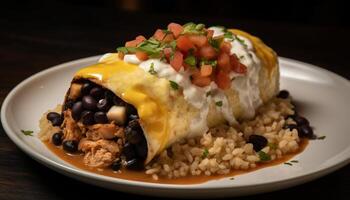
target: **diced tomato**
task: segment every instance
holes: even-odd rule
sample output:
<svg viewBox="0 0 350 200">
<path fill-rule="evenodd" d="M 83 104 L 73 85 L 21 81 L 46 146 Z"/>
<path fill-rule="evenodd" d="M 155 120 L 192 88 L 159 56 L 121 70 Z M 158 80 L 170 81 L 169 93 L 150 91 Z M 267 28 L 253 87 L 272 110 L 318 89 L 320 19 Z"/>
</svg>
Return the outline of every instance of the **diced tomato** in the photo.
<svg viewBox="0 0 350 200">
<path fill-rule="evenodd" d="M 124 53 L 122 52 L 118 52 L 118 58 L 122 60 L 124 59 Z"/>
<path fill-rule="evenodd" d="M 234 72 L 242 74 L 245 74 L 247 71 L 247 67 L 241 63 L 239 61 L 237 57 L 235 56 L 237 55 L 231 55 L 230 58 L 231 68 Z"/>
<path fill-rule="evenodd" d="M 230 55 L 231 53 L 230 54 L 231 48 L 232 47 L 230 43 L 228 42 L 223 41 L 220 45 L 220 49 L 221 51 L 226 53 Z"/>
<path fill-rule="evenodd" d="M 139 42 L 135 40 L 130 40 L 132 41 L 129 41 L 125 43 L 125 47 L 135 47 L 141 42 Z"/>
<path fill-rule="evenodd" d="M 218 57 L 217 63 L 218 67 L 218 69 L 219 69 L 227 73 L 230 72 L 231 69 L 230 58 L 229 54 L 222 52 Z"/>
<path fill-rule="evenodd" d="M 183 28 L 180 24 L 174 23 L 170 23 L 168 26 L 168 30 L 170 30 L 173 34 L 175 38 L 179 38 L 177 37 L 182 33 L 183 29 Z"/>
<path fill-rule="evenodd" d="M 191 35 L 189 36 L 188 36 L 192 43 L 198 47 L 200 47 L 198 48 L 202 47 L 208 43 L 208 40 L 206 36 L 202 35 Z"/>
<path fill-rule="evenodd" d="M 192 76 L 192 83 L 198 86 L 203 87 L 208 86 L 211 82 L 211 81 L 210 77 L 194 76 Z"/>
<path fill-rule="evenodd" d="M 213 70 L 213 67 L 210 65 L 202 65 L 200 68 L 200 72 L 201 76 L 206 77 L 206 76 L 210 76 Z"/>
<path fill-rule="evenodd" d="M 187 52 L 191 49 L 195 49 L 195 46 L 194 45 L 188 37 L 189 36 L 179 36 L 176 41 L 177 41 L 177 47 L 182 51 Z"/>
<path fill-rule="evenodd" d="M 170 48 L 164 48 L 163 50 L 164 56 L 165 56 L 167 60 L 169 60 L 172 52 L 173 50 Z"/>
<path fill-rule="evenodd" d="M 199 53 L 200 57 L 210 60 L 215 58 L 217 55 L 217 53 L 213 47 L 209 45 L 205 45 L 207 46 L 202 46 L 204 47 L 200 48 Z"/>
<path fill-rule="evenodd" d="M 164 36 L 165 38 L 165 32 L 164 34 L 163 30 L 159 29 L 157 29 L 153 36 L 156 40 L 160 41 L 163 40 Z"/>
<path fill-rule="evenodd" d="M 144 36 L 140 35 L 136 37 L 135 40 L 139 42 L 142 42 L 146 40 L 146 38 Z"/>
<path fill-rule="evenodd" d="M 146 53 L 142 51 L 138 51 L 136 52 L 136 56 L 139 60 L 143 61 L 148 59 L 148 57 L 147 53 Z"/>
<path fill-rule="evenodd" d="M 140 35 L 136 37 L 135 40 L 132 40 L 125 43 L 125 47 L 135 47 L 142 42 L 146 40 L 146 38 L 144 36 Z"/>
<path fill-rule="evenodd" d="M 179 71 L 181 69 L 183 61 L 183 54 L 179 51 L 175 51 L 173 58 L 174 59 L 170 59 L 170 65 L 177 71 Z"/>
<path fill-rule="evenodd" d="M 207 30 L 207 37 L 208 39 L 213 37 L 214 34 L 214 30 Z"/>
<path fill-rule="evenodd" d="M 162 41 L 165 42 L 170 42 L 174 40 L 174 37 L 172 33 L 167 33 L 169 34 L 166 34 Z"/>
<path fill-rule="evenodd" d="M 229 77 L 227 73 L 221 70 L 220 69 L 216 75 L 216 77 L 215 81 L 219 88 L 223 89 L 227 89 L 230 88 L 230 82 L 231 82 Z"/>
</svg>

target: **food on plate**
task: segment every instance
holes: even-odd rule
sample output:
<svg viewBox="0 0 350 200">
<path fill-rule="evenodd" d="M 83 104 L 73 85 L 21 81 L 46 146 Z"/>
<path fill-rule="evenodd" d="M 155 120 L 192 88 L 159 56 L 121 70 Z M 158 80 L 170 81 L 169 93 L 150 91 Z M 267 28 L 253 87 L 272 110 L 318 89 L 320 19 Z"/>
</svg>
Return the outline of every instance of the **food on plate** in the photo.
<svg viewBox="0 0 350 200">
<path fill-rule="evenodd" d="M 77 71 L 66 94 L 63 105 L 45 113 L 40 121 L 40 131 L 39 136 L 42 140 L 57 146 L 60 150 L 73 155 L 81 155 L 81 160 L 87 167 L 105 170 L 113 170 L 124 174 L 133 169 L 142 171 L 155 180 L 177 178 L 186 176 L 228 174 L 236 170 L 248 170 L 270 161 L 279 159 L 288 154 L 299 151 L 305 138 L 313 138 L 313 132 L 307 120 L 296 113 L 288 91 L 279 91 L 279 67 L 276 53 L 259 39 L 243 31 L 216 26 L 207 28 L 202 24 L 187 23 L 183 25 L 170 23 L 166 29 L 157 29 L 152 37 L 148 38 L 141 35 L 119 47 L 116 53 L 109 53 L 102 56 L 97 63 Z"/>
</svg>

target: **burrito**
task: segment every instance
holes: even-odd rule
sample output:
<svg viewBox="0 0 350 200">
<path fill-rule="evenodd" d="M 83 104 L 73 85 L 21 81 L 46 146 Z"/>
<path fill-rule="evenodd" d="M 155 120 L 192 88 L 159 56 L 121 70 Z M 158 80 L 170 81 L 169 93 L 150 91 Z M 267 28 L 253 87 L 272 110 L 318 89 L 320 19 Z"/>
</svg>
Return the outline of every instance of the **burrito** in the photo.
<svg viewBox="0 0 350 200">
<path fill-rule="evenodd" d="M 253 118 L 258 107 L 273 98 L 279 92 L 279 68 L 276 53 L 258 38 L 240 30 L 234 29 L 228 29 L 218 26 L 206 28 L 203 24 L 188 23 L 183 25 L 170 23 L 167 29 L 158 29 L 153 36 L 147 39 L 143 36 L 138 36 L 133 40 L 127 42 L 114 53 L 108 53 L 102 56 L 96 64 L 83 68 L 76 72 L 67 93 L 63 105 L 60 126 L 63 132 L 58 136 L 52 136 L 51 141 L 58 145 L 63 145 L 63 149 L 69 152 L 82 151 L 85 155 L 85 164 L 96 167 L 115 165 L 117 159 L 119 167 L 124 165 L 131 169 L 141 168 L 174 143 L 185 138 L 195 137 L 204 134 L 211 128 L 224 124 L 235 126 L 242 120 Z M 47 118 L 53 120 L 54 116 L 49 117 L 50 112 Z"/>
</svg>

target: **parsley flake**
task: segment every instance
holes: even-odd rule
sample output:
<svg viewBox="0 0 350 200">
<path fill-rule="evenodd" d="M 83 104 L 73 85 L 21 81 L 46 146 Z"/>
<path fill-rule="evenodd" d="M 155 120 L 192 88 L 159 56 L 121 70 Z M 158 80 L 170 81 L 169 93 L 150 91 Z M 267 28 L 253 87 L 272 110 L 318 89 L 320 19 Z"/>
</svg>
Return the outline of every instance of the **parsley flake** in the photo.
<svg viewBox="0 0 350 200">
<path fill-rule="evenodd" d="M 185 63 L 193 67 L 195 66 L 197 62 L 195 56 L 191 55 L 189 55 L 189 57 L 188 55 L 184 61 Z"/>
<path fill-rule="evenodd" d="M 232 177 L 228 180 L 234 180 L 236 178 Z"/>
<path fill-rule="evenodd" d="M 33 135 L 33 131 L 29 130 L 21 130 L 22 133 L 27 136 L 33 136 L 32 133 Z"/>
<path fill-rule="evenodd" d="M 294 163 L 298 163 L 300 161 L 296 160 L 291 160 L 290 162 Z"/>
<path fill-rule="evenodd" d="M 170 85 L 172 88 L 172 89 L 177 90 L 179 89 L 179 85 L 175 82 L 170 80 L 169 79 Z"/>
<path fill-rule="evenodd" d="M 157 73 L 154 68 L 154 63 L 152 62 L 150 66 L 150 68 L 148 72 L 153 75 L 157 74 Z"/>
<path fill-rule="evenodd" d="M 201 157 L 204 158 L 206 158 L 209 154 L 209 153 L 208 149 L 204 149 L 203 153 Z"/>
<path fill-rule="evenodd" d="M 327 137 L 325 136 L 321 136 L 316 139 L 320 140 L 323 140 Z"/>
<path fill-rule="evenodd" d="M 266 161 L 270 161 L 271 160 L 271 156 L 263 151 L 259 151 L 258 154 L 258 155 L 260 159 L 260 161 L 265 162 Z"/>
<path fill-rule="evenodd" d="M 218 105 L 220 108 L 223 104 L 223 102 L 221 101 L 219 101 L 215 103 L 217 107 Z"/>
<path fill-rule="evenodd" d="M 292 163 L 286 162 L 283 164 L 292 166 Z"/>
</svg>

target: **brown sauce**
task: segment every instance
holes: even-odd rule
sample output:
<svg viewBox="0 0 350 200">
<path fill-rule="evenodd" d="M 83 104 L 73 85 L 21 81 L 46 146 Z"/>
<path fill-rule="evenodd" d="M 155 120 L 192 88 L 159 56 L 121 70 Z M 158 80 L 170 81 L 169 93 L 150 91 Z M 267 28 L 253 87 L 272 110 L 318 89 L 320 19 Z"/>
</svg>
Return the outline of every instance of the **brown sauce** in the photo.
<svg viewBox="0 0 350 200">
<path fill-rule="evenodd" d="M 276 160 L 265 163 L 256 163 L 257 167 L 247 170 L 234 170 L 230 173 L 225 175 L 214 175 L 208 176 L 204 175 L 194 176 L 189 176 L 180 178 L 172 179 L 164 178 L 160 177 L 159 180 L 153 180 L 151 176 L 144 173 L 144 171 L 132 171 L 124 169 L 118 172 L 112 170 L 107 168 L 103 169 L 94 168 L 87 166 L 83 163 L 83 155 L 74 155 L 68 154 L 63 151 L 61 147 L 58 147 L 49 142 L 45 143 L 48 148 L 59 157 L 65 161 L 71 164 L 80 169 L 102 175 L 117 178 L 137 181 L 157 183 L 166 184 L 196 184 L 206 182 L 212 180 L 217 180 L 223 178 L 227 178 L 261 169 L 267 167 L 277 165 L 285 162 L 289 160 L 304 150 L 308 144 L 308 139 L 302 139 L 299 144 L 299 148 L 296 152 L 289 154 L 285 155 L 281 158 Z"/>
</svg>

